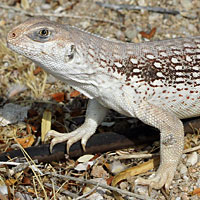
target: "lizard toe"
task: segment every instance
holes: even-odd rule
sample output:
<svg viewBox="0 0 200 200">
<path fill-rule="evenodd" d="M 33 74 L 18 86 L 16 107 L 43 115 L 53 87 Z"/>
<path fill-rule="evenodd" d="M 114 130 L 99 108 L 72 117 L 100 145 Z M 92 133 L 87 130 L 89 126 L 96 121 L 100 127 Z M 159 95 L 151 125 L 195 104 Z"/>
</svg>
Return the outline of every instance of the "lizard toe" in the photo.
<svg viewBox="0 0 200 200">
<path fill-rule="evenodd" d="M 60 137 L 61 136 L 62 138 L 63 133 L 60 133 L 54 130 L 50 130 L 50 132 L 49 130 L 45 136 L 45 141 L 49 140 L 48 139 L 48 138 L 53 137 Z"/>
<path fill-rule="evenodd" d="M 86 146 L 87 142 L 89 139 L 93 134 L 93 132 L 88 132 L 84 134 L 81 140 L 81 144 L 84 151 L 86 151 Z"/>
<path fill-rule="evenodd" d="M 69 150 L 71 146 L 82 138 L 82 135 L 80 134 L 76 134 L 76 136 L 72 137 L 69 138 L 67 142 L 67 152 L 69 155 Z"/>
<path fill-rule="evenodd" d="M 59 133 L 55 131 L 56 135 L 49 134 L 54 137 L 51 141 L 50 146 L 50 151 L 51 153 L 53 148 L 56 144 L 67 141 L 69 138 L 70 137 L 69 134 L 65 133 Z"/>
<path fill-rule="evenodd" d="M 169 171 L 158 170 L 153 178 L 147 179 L 139 178 L 136 180 L 136 184 L 142 185 L 146 185 L 150 187 L 150 188 L 157 189 L 161 189 L 164 185 L 165 187 L 165 189 L 168 190 L 170 186 L 174 176 L 174 173 L 169 170 Z"/>
<path fill-rule="evenodd" d="M 160 177 L 156 176 L 158 177 L 147 179 L 139 178 L 136 180 L 136 184 L 142 185 L 146 185 L 150 187 L 151 188 L 155 189 L 159 189 L 162 188 L 165 182 L 165 180 Z"/>
</svg>

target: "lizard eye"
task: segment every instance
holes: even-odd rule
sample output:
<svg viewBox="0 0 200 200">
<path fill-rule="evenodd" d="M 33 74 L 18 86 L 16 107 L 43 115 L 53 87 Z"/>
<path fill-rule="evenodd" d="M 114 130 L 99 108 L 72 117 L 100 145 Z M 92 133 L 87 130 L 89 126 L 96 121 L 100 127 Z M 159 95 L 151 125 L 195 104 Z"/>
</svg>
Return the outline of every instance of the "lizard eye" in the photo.
<svg viewBox="0 0 200 200">
<path fill-rule="evenodd" d="M 43 29 L 39 31 L 39 35 L 42 37 L 46 37 L 50 35 L 50 31 L 47 29 Z"/>
<path fill-rule="evenodd" d="M 27 34 L 27 38 L 28 37 L 34 41 L 41 42 L 47 42 L 54 34 L 53 30 L 49 29 L 44 27 L 45 28 L 41 28 L 35 31 L 34 29 L 34 31 Z"/>
</svg>

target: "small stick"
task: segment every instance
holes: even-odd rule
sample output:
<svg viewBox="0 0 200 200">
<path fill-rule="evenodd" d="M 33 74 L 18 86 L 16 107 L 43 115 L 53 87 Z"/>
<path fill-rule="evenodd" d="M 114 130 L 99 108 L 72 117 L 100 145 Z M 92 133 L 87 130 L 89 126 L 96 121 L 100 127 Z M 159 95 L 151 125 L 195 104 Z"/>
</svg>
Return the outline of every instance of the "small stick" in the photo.
<svg viewBox="0 0 200 200">
<path fill-rule="evenodd" d="M 153 154 L 136 154 L 130 155 L 132 154 L 128 155 L 120 155 L 115 157 L 115 160 L 121 160 L 130 159 L 134 159 L 132 158 L 136 159 L 141 158 L 139 159 L 147 158 L 151 158 L 157 156 L 161 155 L 159 154 L 161 153 L 155 153 Z M 185 149 L 183 152 L 184 154 L 193 152 L 199 150 L 200 150 L 200 144 L 199 146 L 191 147 L 193 148 Z"/>
<path fill-rule="evenodd" d="M 120 10 L 124 9 L 129 10 L 146 10 L 151 12 L 155 12 L 163 14 L 170 14 L 175 15 L 180 14 L 180 12 L 176 10 L 169 10 L 164 8 L 158 7 L 143 6 L 139 6 L 124 4 L 111 4 L 99 2 L 96 2 L 97 5 L 107 8 L 115 10 Z"/>
<path fill-rule="evenodd" d="M 182 152 L 184 153 L 190 153 L 195 151 L 200 150 L 200 145 L 198 146 L 196 146 L 192 148 L 186 149 Z"/>
<path fill-rule="evenodd" d="M 78 197 L 74 200 L 80 200 L 88 196 L 94 192 L 99 186 L 99 182 L 98 185 L 97 185 L 88 192 L 79 197 Z"/>
<path fill-rule="evenodd" d="M 49 172 L 44 174 L 47 175 L 48 175 L 57 177 L 65 180 L 67 179 L 75 181 L 86 184 L 90 184 L 98 186 L 109 190 L 114 191 L 127 196 L 133 197 L 144 200 L 152 200 L 152 198 L 146 196 L 140 195 L 124 190 L 114 187 L 104 184 L 98 182 L 93 180 L 85 180 L 81 178 L 78 178 L 66 175 L 60 175 L 55 173 Z"/>
<path fill-rule="evenodd" d="M 62 189 L 59 191 L 65 195 L 69 196 L 74 199 L 78 198 L 79 196 L 78 195 L 67 190 Z M 52 189 L 53 188 L 51 184 L 49 183 L 44 183 L 45 186 Z M 57 190 L 61 189 L 59 187 L 55 185 L 56 186 L 54 186 L 56 190 Z M 86 200 L 84 197 L 83 200 Z"/>
</svg>

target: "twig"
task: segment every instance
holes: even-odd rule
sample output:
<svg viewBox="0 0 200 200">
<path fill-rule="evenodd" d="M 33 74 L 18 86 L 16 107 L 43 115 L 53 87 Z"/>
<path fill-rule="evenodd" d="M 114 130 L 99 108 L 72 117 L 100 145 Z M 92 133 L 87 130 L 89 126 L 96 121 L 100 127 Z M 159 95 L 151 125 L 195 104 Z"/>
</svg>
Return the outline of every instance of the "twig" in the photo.
<svg viewBox="0 0 200 200">
<path fill-rule="evenodd" d="M 16 12 L 19 12 L 25 15 L 30 16 L 37 16 L 52 17 L 52 16 L 55 17 L 62 17 L 69 18 L 82 19 L 86 19 L 95 21 L 104 22 L 112 24 L 115 24 L 119 26 L 123 27 L 123 24 L 120 23 L 112 20 L 104 19 L 88 16 L 81 16 L 75 15 L 71 14 L 73 15 L 62 13 L 58 14 L 52 13 L 36 13 L 28 11 L 26 11 L 22 9 L 10 6 L 4 5 L 5 4 L 0 4 L 0 8 L 6 9 L 8 10 L 12 10 Z"/>
<path fill-rule="evenodd" d="M 98 185 L 97 185 L 88 192 L 79 197 L 78 197 L 73 200 L 80 200 L 88 196 L 94 192 L 99 186 L 99 182 Z"/>
<path fill-rule="evenodd" d="M 142 158 L 140 159 L 147 158 L 151 158 L 157 156 L 161 155 L 159 154 L 161 153 L 156 153 L 152 154 L 138 154 L 122 155 L 122 154 L 120 155 L 115 157 L 116 160 L 132 159 L 134 158 L 135 159 Z M 196 146 L 192 148 L 186 149 L 182 152 L 185 154 L 186 153 L 190 153 L 196 151 L 200 149 L 200 145 L 198 146 Z"/>
<path fill-rule="evenodd" d="M 160 153 L 156 153 L 154 154 L 136 154 L 124 155 L 120 155 L 115 157 L 117 161 L 118 160 L 131 159 L 138 159 L 138 158 L 142 159 L 147 158 L 151 158 L 155 156 L 158 156 L 159 154 Z"/>
<path fill-rule="evenodd" d="M 152 198 L 140 195 L 124 190 L 114 187 L 104 184 L 98 182 L 93 180 L 85 180 L 81 178 L 72 177 L 67 175 L 61 175 L 54 173 L 50 172 L 52 173 L 45 173 L 45 175 L 48 175 L 57 177 L 63 179 L 67 179 L 79 182 L 88 184 L 97 185 L 100 187 L 110 190 L 114 191 L 127 196 L 133 197 L 144 200 L 152 200 Z"/>
<path fill-rule="evenodd" d="M 57 186 L 54 186 L 56 190 L 61 190 L 59 191 L 65 195 L 69 196 L 73 198 L 77 198 L 78 196 L 78 195 L 67 190 L 61 189 Z M 52 189 L 52 185 L 48 183 L 44 183 L 45 187 L 46 185 L 47 187 Z M 86 200 L 84 197 L 83 200 Z"/>
<path fill-rule="evenodd" d="M 99 2 L 96 2 L 97 5 L 107 8 L 115 10 L 120 10 L 124 9 L 129 10 L 146 10 L 151 12 L 155 12 L 163 14 L 170 14 L 175 15 L 180 14 L 180 12 L 176 10 L 169 10 L 164 8 L 158 7 L 143 6 L 139 6 L 124 4 L 111 4 Z"/>
<path fill-rule="evenodd" d="M 200 145 L 192 148 L 186 149 L 182 152 L 184 153 L 188 153 L 199 150 L 200 149 Z"/>
<path fill-rule="evenodd" d="M 16 139 L 17 138 L 14 138 L 16 143 L 18 144 L 25 158 L 29 164 L 30 167 L 33 173 L 36 178 L 36 179 L 38 182 L 43 191 L 44 197 L 45 200 L 48 199 L 47 196 L 47 194 L 42 183 L 42 181 L 40 177 L 40 175 L 39 177 L 33 167 L 31 167 L 31 162 L 35 167 L 36 168 L 37 168 L 35 163 L 26 151 L 19 143 Z"/>
</svg>

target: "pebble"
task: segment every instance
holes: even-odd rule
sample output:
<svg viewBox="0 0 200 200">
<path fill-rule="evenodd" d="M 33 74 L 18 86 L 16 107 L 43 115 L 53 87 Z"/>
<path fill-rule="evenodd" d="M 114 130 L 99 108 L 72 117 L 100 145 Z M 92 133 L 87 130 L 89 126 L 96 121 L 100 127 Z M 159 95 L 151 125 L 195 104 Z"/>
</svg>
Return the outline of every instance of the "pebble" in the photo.
<svg viewBox="0 0 200 200">
<path fill-rule="evenodd" d="M 196 32 L 197 32 L 197 27 L 196 29 L 195 25 L 191 24 L 188 24 L 188 29 L 191 33 Z"/>
<path fill-rule="evenodd" d="M 196 164 L 198 160 L 198 156 L 197 152 L 192 152 L 194 153 L 191 153 L 188 157 L 186 164 L 188 166 L 192 166 Z"/>
<path fill-rule="evenodd" d="M 151 13 L 153 14 L 149 15 L 149 20 L 148 20 L 150 24 L 152 24 L 153 25 L 156 21 L 163 20 L 161 19 L 162 17 L 163 16 L 158 13 Z"/>
<path fill-rule="evenodd" d="M 186 174 L 187 172 L 187 168 L 184 164 L 180 164 L 180 173 L 182 174 Z"/>
<path fill-rule="evenodd" d="M 121 187 L 119 188 L 123 190 L 127 189 L 128 185 L 128 183 L 126 182 L 122 182 L 118 185 Z"/>
<path fill-rule="evenodd" d="M 184 181 L 189 181 L 189 177 L 185 175 L 183 177 Z"/>
<path fill-rule="evenodd" d="M 148 191 L 148 190 L 147 186 L 144 186 L 140 185 L 136 187 L 135 188 L 135 192 L 139 193 L 141 195 L 146 195 Z"/>
<path fill-rule="evenodd" d="M 41 7 L 43 10 L 50 10 L 51 8 L 51 4 L 42 4 Z"/>
<path fill-rule="evenodd" d="M 136 28 L 132 26 L 132 27 L 127 28 L 125 32 L 125 34 L 128 39 L 128 40 L 132 41 L 137 35 L 137 33 Z"/>
<path fill-rule="evenodd" d="M 200 176 L 196 182 L 196 186 L 199 188 L 200 188 Z"/>
<path fill-rule="evenodd" d="M 84 21 L 79 23 L 81 26 L 83 30 L 84 28 L 84 30 L 91 26 L 91 23 L 88 21 Z"/>
<path fill-rule="evenodd" d="M 119 40 L 124 41 L 125 39 L 124 33 L 120 30 L 118 30 L 114 33 L 115 35 L 115 37 Z"/>
<path fill-rule="evenodd" d="M 187 197 L 187 193 L 186 195 L 185 193 L 181 195 L 181 200 L 189 200 L 188 195 Z"/>
<path fill-rule="evenodd" d="M 184 9 L 186 10 L 190 10 L 193 6 L 192 2 L 190 1 L 192 0 L 181 0 L 180 2 Z"/>
<path fill-rule="evenodd" d="M 138 5 L 141 6 L 147 6 L 147 4 L 145 0 L 138 0 Z"/>
</svg>

